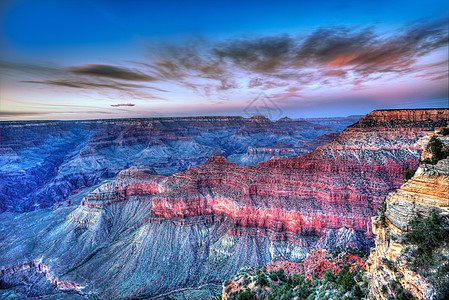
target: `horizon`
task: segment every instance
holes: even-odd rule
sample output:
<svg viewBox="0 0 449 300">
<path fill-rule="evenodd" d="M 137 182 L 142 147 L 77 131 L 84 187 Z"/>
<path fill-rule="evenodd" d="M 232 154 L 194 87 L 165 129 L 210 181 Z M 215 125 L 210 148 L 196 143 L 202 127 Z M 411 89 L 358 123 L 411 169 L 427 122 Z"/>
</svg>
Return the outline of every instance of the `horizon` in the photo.
<svg viewBox="0 0 449 300">
<path fill-rule="evenodd" d="M 289 1 L 274 5 L 268 1 L 260 1 L 256 5 L 246 2 L 231 1 L 226 6 L 218 3 L 170 1 L 160 3 L 149 1 L 57 1 L 53 0 L 23 1 L 2 1 L 0 38 L 3 47 L 0 57 L 0 117 L 1 121 L 88 120 L 213 116 L 244 116 L 263 115 L 274 121 L 285 116 L 293 119 L 304 118 L 345 117 L 353 115 L 365 115 L 374 110 L 449 108 L 448 57 L 448 36 L 449 4 L 441 0 L 423 3 L 406 1 L 363 3 L 356 1 L 326 1 L 318 3 L 300 3 Z"/>
<path fill-rule="evenodd" d="M 52 121 L 61 122 L 90 121 L 98 121 L 121 120 L 134 120 L 157 119 L 163 119 L 202 118 L 224 118 L 231 117 L 249 119 L 259 117 L 264 117 L 272 122 L 276 122 L 282 119 L 287 118 L 298 121 L 302 120 L 306 121 L 312 119 L 334 119 L 332 118 L 341 119 L 355 117 L 360 117 L 364 118 L 369 114 L 376 111 L 390 111 L 413 110 L 437 110 L 444 109 L 449 110 L 449 107 L 435 107 L 433 108 L 410 108 L 388 109 L 376 109 L 369 112 L 365 114 L 349 115 L 345 116 L 331 116 L 311 117 L 307 117 L 291 118 L 287 116 L 283 116 L 279 118 L 273 119 L 266 117 L 268 116 L 260 115 L 247 116 L 237 115 L 196 115 L 176 116 L 134 117 L 101 118 L 93 119 L 38 119 L 16 120 L 0 120 L 0 122 L 48 122 Z"/>
</svg>

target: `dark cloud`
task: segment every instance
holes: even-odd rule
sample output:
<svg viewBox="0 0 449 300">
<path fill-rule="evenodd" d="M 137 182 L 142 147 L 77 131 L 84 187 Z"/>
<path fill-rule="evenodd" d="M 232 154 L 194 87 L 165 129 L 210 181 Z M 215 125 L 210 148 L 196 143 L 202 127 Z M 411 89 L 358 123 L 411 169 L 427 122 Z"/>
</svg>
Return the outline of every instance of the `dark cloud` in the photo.
<svg viewBox="0 0 449 300">
<path fill-rule="evenodd" d="M 130 107 L 135 106 L 135 104 L 131 103 L 122 103 L 118 104 L 113 104 L 109 106 L 114 107 L 120 107 L 124 106 L 127 107 L 125 106 Z"/>
<path fill-rule="evenodd" d="M 83 75 L 100 77 L 104 77 L 123 80 L 136 81 L 154 81 L 155 78 L 145 74 L 132 70 L 126 68 L 108 65 L 94 64 L 90 64 L 81 66 L 68 68 L 67 72 L 78 75 Z"/>
<path fill-rule="evenodd" d="M 323 76 L 334 77 L 346 78 L 347 74 L 347 71 L 338 69 L 327 69 L 322 72 L 322 74 Z"/>
<path fill-rule="evenodd" d="M 142 85 L 128 84 L 114 82 L 110 83 L 103 83 L 91 82 L 72 80 L 66 80 L 54 80 L 34 81 L 30 80 L 26 81 L 20 81 L 26 83 L 30 83 L 50 85 L 54 85 L 63 87 L 78 88 L 86 89 L 87 88 L 102 88 L 122 90 L 126 90 L 130 88 L 148 88 Z"/>
<path fill-rule="evenodd" d="M 212 49 L 212 53 L 221 61 L 227 59 L 231 60 L 234 64 L 239 65 L 243 68 L 247 68 L 259 72 L 271 72 L 275 71 L 290 59 L 293 51 L 297 45 L 294 39 L 287 35 L 281 35 L 283 36 L 265 37 L 254 39 L 244 39 L 232 40 L 227 43 L 223 43 L 218 45 Z"/>
<path fill-rule="evenodd" d="M 143 90 L 147 89 L 158 90 L 156 91 L 166 92 L 165 90 L 153 87 L 150 87 L 143 85 L 132 84 L 115 82 L 116 81 L 111 81 L 107 83 L 95 82 L 91 82 L 75 80 L 70 80 L 62 79 L 60 80 L 54 80 L 32 81 L 34 80 L 20 81 L 26 83 L 48 85 L 72 88 L 92 90 L 113 90 L 120 91 L 123 95 L 123 97 L 130 97 L 134 99 L 152 99 L 167 100 L 167 99 L 152 94 Z"/>
</svg>

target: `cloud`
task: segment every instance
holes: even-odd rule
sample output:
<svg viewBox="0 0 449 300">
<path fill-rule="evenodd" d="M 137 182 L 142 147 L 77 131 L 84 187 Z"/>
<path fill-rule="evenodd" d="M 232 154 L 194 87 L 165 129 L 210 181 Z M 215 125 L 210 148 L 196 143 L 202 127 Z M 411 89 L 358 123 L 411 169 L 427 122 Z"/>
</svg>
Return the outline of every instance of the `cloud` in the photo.
<svg viewBox="0 0 449 300">
<path fill-rule="evenodd" d="M 154 81 L 155 79 L 149 75 L 143 74 L 137 71 L 131 70 L 126 68 L 109 65 L 95 64 L 89 64 L 75 67 L 71 67 L 67 69 L 67 72 L 78 75 L 83 75 L 101 77 L 111 78 L 116 79 L 134 81 Z"/>
<path fill-rule="evenodd" d="M 42 115 L 50 113 L 48 112 L 42 112 L 24 111 L 0 111 L 0 116 L 21 116 L 38 115 Z"/>
<path fill-rule="evenodd" d="M 44 74 L 53 75 L 61 72 L 61 68 L 59 66 L 53 65 L 36 64 L 26 63 L 11 62 L 2 60 L 0 60 L 0 69 L 4 71 L 1 72 L 21 72 L 26 73 L 37 74 L 41 75 Z"/>
<path fill-rule="evenodd" d="M 289 97 L 305 97 L 309 91 L 327 87 L 364 88 L 367 82 L 410 75 L 431 80 L 439 80 L 447 76 L 447 68 L 439 65 L 429 66 L 420 65 L 420 58 L 436 50 L 448 46 L 448 31 L 445 25 L 448 20 L 409 24 L 400 29 L 382 33 L 374 28 L 363 28 L 338 26 L 318 28 L 310 32 L 296 35 L 283 34 L 267 36 L 245 36 L 219 41 L 212 41 L 196 36 L 182 43 L 173 44 L 153 43 L 149 48 L 147 61 L 139 62 L 126 62 L 127 66 L 103 64 L 87 64 L 65 68 L 61 67 L 10 63 L 0 61 L 0 68 L 43 75 L 40 79 L 24 80 L 22 82 L 96 91 L 103 93 L 116 91 L 112 98 L 124 101 L 130 98 L 160 99 L 167 100 L 159 94 L 167 92 L 166 86 L 182 87 L 192 91 L 200 97 L 211 100 L 236 98 L 234 93 L 265 91 L 282 99 Z M 439 73 L 431 72 L 436 68 L 442 68 Z"/>
<path fill-rule="evenodd" d="M 148 88 L 145 86 L 141 85 L 129 84 L 125 84 L 116 82 L 108 83 L 110 84 L 104 83 L 100 83 L 83 81 L 71 80 L 50 80 L 38 81 L 29 80 L 25 81 L 20 81 L 26 83 L 30 83 L 50 85 L 54 85 L 58 86 L 76 88 L 105 88 L 112 89 L 125 90 L 129 88 Z"/>
<path fill-rule="evenodd" d="M 156 78 L 163 78 L 197 91 L 202 91 L 202 87 L 207 87 L 208 95 L 217 92 L 245 88 L 255 88 L 267 90 L 315 84 L 319 82 L 330 85 L 345 84 L 361 87 L 365 81 L 381 79 L 384 74 L 411 74 L 417 71 L 414 66 L 420 57 L 447 45 L 448 32 L 442 21 L 413 24 L 398 30 L 382 34 L 371 28 L 331 27 L 319 28 L 309 34 L 296 36 L 286 35 L 235 38 L 216 43 L 209 42 L 197 38 L 187 46 L 164 46 L 150 53 L 153 60 L 147 66 L 154 73 Z M 198 78 L 211 80 L 207 83 L 198 82 Z"/>
<path fill-rule="evenodd" d="M 58 115 L 63 114 L 112 114 L 112 112 L 101 111 L 99 110 L 92 110 L 88 111 L 0 111 L 0 117 L 5 117 L 26 116 L 34 116 L 43 115 L 54 114 Z"/>
<path fill-rule="evenodd" d="M 151 99 L 168 100 L 164 98 L 144 91 L 146 89 L 150 89 L 162 92 L 166 92 L 165 90 L 153 87 L 142 85 L 124 83 L 113 81 L 109 81 L 104 83 L 100 82 L 96 82 L 84 81 L 65 79 L 59 80 L 44 80 L 40 81 L 30 80 L 20 81 L 26 83 L 49 85 L 62 87 L 69 88 L 73 88 L 91 90 L 115 90 L 121 92 L 123 98 L 130 97 L 134 99 Z"/>
<path fill-rule="evenodd" d="M 227 43 L 218 44 L 217 46 L 212 49 L 212 53 L 221 61 L 228 59 L 235 65 L 240 65 L 240 67 L 248 69 L 255 72 L 263 73 L 276 71 L 281 67 L 285 67 L 285 63 L 290 60 L 296 45 L 296 41 L 288 35 L 280 35 L 282 36 L 263 37 L 255 39 L 242 39 L 232 40 Z"/>
<path fill-rule="evenodd" d="M 132 103 L 121 103 L 119 104 L 113 104 L 109 106 L 114 107 L 118 107 L 127 106 L 131 107 L 136 105 Z"/>
</svg>

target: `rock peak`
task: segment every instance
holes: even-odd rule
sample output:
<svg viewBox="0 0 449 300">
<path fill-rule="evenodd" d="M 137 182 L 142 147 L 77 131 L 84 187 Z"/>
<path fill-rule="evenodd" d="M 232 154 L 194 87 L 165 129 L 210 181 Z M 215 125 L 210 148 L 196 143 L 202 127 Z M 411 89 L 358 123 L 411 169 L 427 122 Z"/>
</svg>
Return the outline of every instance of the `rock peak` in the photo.
<svg viewBox="0 0 449 300">
<path fill-rule="evenodd" d="M 225 157 L 218 153 L 216 154 L 215 154 L 208 159 L 206 163 L 226 163 L 227 161 Z"/>
<path fill-rule="evenodd" d="M 262 115 L 257 115 L 259 116 L 253 116 L 249 119 L 251 120 L 260 121 L 269 121 L 271 120 Z"/>
<path fill-rule="evenodd" d="M 286 116 L 284 117 L 279 119 L 278 121 L 282 121 L 280 122 L 285 121 L 292 121 L 294 120 Z"/>
</svg>

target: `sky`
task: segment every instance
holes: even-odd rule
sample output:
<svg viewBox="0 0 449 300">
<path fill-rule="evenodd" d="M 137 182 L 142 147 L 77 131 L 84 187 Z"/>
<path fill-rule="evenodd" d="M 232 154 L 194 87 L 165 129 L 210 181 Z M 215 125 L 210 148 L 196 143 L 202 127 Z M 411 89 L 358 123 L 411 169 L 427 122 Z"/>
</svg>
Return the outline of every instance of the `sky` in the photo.
<svg viewBox="0 0 449 300">
<path fill-rule="evenodd" d="M 441 0 L 409 1 L 203 1 L 33 0 L 1 0 L 0 5 L 0 120 L 91 119 L 218 115 L 237 115 L 247 117 L 261 114 L 274 120 L 286 116 L 293 118 L 330 117 L 366 114 L 375 109 L 448 107 L 448 37 L 449 3 Z"/>
</svg>

